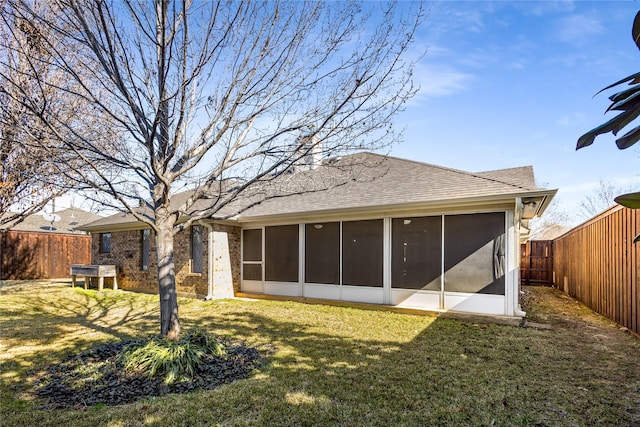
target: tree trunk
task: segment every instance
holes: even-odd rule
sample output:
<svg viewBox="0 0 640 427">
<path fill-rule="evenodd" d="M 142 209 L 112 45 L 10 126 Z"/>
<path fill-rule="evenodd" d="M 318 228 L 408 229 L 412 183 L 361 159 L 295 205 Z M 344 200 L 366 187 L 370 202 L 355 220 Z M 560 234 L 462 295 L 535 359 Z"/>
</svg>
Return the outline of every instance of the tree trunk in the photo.
<svg viewBox="0 0 640 427">
<path fill-rule="evenodd" d="M 178 339 L 180 335 L 180 327 L 178 311 L 175 270 L 173 252 L 174 237 L 170 228 L 160 226 L 156 237 L 157 251 L 158 279 L 159 287 L 160 311 L 161 335 L 169 339 Z"/>
</svg>

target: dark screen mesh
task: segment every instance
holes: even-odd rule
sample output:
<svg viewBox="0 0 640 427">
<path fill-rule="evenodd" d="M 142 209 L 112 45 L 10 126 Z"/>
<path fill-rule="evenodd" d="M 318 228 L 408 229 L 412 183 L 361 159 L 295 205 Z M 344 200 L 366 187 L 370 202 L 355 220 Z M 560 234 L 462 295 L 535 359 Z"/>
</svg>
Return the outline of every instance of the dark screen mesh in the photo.
<svg viewBox="0 0 640 427">
<path fill-rule="evenodd" d="M 492 294 L 505 295 L 504 258 L 505 212 L 494 213 L 455 215 L 446 216 L 444 224 L 445 248 L 445 291 Z"/>
<path fill-rule="evenodd" d="M 248 264 L 244 263 L 243 266 L 243 280 L 253 280 L 262 281 L 262 264 Z"/>
<path fill-rule="evenodd" d="M 243 231 L 243 261 L 262 261 L 262 229 L 250 229 Z"/>
<path fill-rule="evenodd" d="M 343 222 L 343 284 L 348 285 L 363 286 L 382 287 L 383 267 L 383 220 L 368 220 L 366 221 L 359 221 Z"/>
<path fill-rule="evenodd" d="M 432 217 L 398 218 L 392 220 L 392 288 L 421 289 L 440 291 L 441 287 L 441 269 L 442 244 L 441 215 Z"/>
<path fill-rule="evenodd" d="M 202 273 L 203 269 L 203 241 L 202 243 L 203 235 L 203 227 L 200 225 L 196 225 L 191 227 L 192 233 L 191 250 L 192 248 L 192 273 Z"/>
<path fill-rule="evenodd" d="M 268 281 L 293 282 L 298 282 L 298 263 L 299 259 L 298 248 L 298 225 L 288 225 L 286 226 L 279 226 L 265 227 L 265 279 Z"/>
<path fill-rule="evenodd" d="M 339 284 L 340 266 L 340 226 L 338 222 L 307 224 L 305 227 L 305 282 L 309 283 L 332 284 Z"/>
</svg>

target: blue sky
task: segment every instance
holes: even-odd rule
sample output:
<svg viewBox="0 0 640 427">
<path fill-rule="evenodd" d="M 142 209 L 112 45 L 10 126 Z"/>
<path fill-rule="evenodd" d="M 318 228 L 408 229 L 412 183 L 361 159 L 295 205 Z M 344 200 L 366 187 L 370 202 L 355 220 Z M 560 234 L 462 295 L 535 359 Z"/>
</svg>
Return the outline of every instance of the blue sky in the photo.
<svg viewBox="0 0 640 427">
<path fill-rule="evenodd" d="M 397 126 L 405 129 L 405 141 L 391 148 L 391 155 L 474 172 L 527 165 L 534 167 L 538 184 L 557 189 L 560 209 L 578 213 L 580 201 L 597 188 L 601 179 L 621 188 L 640 187 L 640 146 L 621 151 L 616 148 L 611 135 L 601 135 L 593 146 L 576 151 L 574 147 L 579 136 L 614 116 L 603 113 L 609 104 L 607 97 L 612 91 L 593 97 L 597 91 L 619 79 L 640 70 L 640 53 L 632 41 L 630 30 L 635 13 L 640 9 L 640 1 L 437 1 L 427 3 L 428 14 L 416 40 L 416 50 L 426 49 L 426 54 L 417 66 L 414 77 L 422 89 L 397 119 Z M 58 209 L 73 204 L 77 207 L 88 208 L 78 197 L 67 197 L 58 201 Z"/>
<path fill-rule="evenodd" d="M 429 5 L 429 13 L 417 39 L 418 45 L 428 50 L 416 70 L 416 78 L 422 90 L 398 119 L 398 125 L 406 127 L 404 142 L 393 147 L 390 155 L 471 171 L 480 171 L 533 164 L 538 183 L 559 189 L 558 196 L 562 210 L 577 211 L 581 200 L 597 188 L 601 178 L 619 187 L 640 186 L 640 146 L 621 151 L 616 148 L 612 135 L 601 135 L 593 146 L 576 151 L 575 146 L 579 136 L 614 116 L 604 113 L 612 90 L 594 97 L 596 92 L 621 78 L 640 70 L 640 53 L 631 38 L 631 25 L 640 5 L 638 1 L 437 1 Z"/>
</svg>

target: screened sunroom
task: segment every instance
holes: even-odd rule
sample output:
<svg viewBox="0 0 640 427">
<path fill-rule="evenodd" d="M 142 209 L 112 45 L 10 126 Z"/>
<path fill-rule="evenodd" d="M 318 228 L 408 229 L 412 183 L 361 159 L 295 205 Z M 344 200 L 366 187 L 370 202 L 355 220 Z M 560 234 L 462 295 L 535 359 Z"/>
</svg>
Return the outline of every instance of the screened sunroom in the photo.
<svg viewBox="0 0 640 427">
<path fill-rule="evenodd" d="M 473 173 L 363 152 L 347 160 L 364 169 L 366 164 L 367 178 L 323 191 L 312 191 L 260 203 L 237 218 L 242 229 L 241 270 L 241 292 L 248 293 L 359 302 L 440 311 L 457 311 L 510 316 L 524 316 L 519 307 L 519 245 L 527 234 L 528 220 L 542 213 L 556 191 L 536 187 L 531 167 Z M 316 176 L 323 177 L 321 169 Z"/>
<path fill-rule="evenodd" d="M 510 246 L 516 245 L 512 211 L 491 212 L 400 217 L 274 225 L 242 229 L 242 291 L 247 292 L 382 304 L 431 310 L 452 310 L 501 315 L 515 315 L 506 298 L 508 292 L 507 285 L 514 277 L 508 277 L 507 272 L 516 269 L 517 260 L 506 256 Z"/>
</svg>

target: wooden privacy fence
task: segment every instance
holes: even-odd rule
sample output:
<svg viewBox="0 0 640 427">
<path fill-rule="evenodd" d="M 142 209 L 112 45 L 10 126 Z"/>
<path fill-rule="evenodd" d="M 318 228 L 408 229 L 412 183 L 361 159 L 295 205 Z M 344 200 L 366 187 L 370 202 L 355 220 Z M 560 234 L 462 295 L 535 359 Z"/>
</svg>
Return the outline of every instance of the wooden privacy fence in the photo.
<svg viewBox="0 0 640 427">
<path fill-rule="evenodd" d="M 544 285 L 549 286 L 553 285 L 553 240 L 540 240 L 538 241 L 529 241 L 521 245 L 521 254 L 520 271 L 521 283 L 525 285 Z"/>
<path fill-rule="evenodd" d="M 70 265 L 75 264 L 90 264 L 91 258 L 91 236 L 82 235 L 11 231 L 0 232 L 0 280 L 50 279 L 70 277 Z"/>
<path fill-rule="evenodd" d="M 640 251 L 640 243 L 633 245 L 633 238 L 640 230 L 640 210 L 632 210 L 619 206 L 610 209 L 554 240 L 554 285 L 569 295 L 579 300 L 593 310 L 628 328 L 636 333 L 640 333 L 640 314 L 638 309 L 640 301 L 640 294 L 638 286 L 638 271 Z"/>
</svg>

